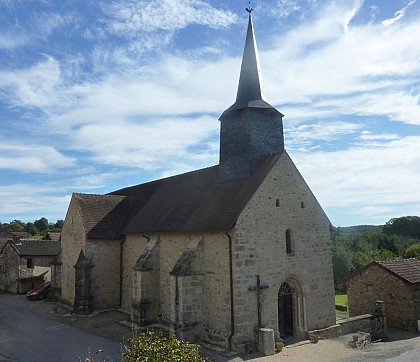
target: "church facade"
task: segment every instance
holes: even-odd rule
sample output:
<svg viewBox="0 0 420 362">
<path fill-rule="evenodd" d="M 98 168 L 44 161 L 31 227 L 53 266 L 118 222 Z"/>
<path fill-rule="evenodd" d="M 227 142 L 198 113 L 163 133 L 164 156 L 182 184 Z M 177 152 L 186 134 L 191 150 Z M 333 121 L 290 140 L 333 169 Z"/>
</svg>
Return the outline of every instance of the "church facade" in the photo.
<svg viewBox="0 0 420 362">
<path fill-rule="evenodd" d="M 95 309 L 121 308 L 129 312 L 133 321 L 141 326 L 158 325 L 175 330 L 180 337 L 194 341 L 203 341 L 236 351 L 253 350 L 256 344 L 255 329 L 264 327 L 273 329 L 276 337 L 288 336 L 305 337 L 308 331 L 335 324 L 335 315 L 330 233 L 331 224 L 308 186 L 284 148 L 282 119 L 283 115 L 267 102 L 262 92 L 261 73 L 252 20 L 250 15 L 236 102 L 220 116 L 221 125 L 219 165 L 114 191 L 105 195 L 73 194 L 62 231 L 61 276 L 62 299 L 73 305 L 76 312 L 89 313 Z"/>
</svg>

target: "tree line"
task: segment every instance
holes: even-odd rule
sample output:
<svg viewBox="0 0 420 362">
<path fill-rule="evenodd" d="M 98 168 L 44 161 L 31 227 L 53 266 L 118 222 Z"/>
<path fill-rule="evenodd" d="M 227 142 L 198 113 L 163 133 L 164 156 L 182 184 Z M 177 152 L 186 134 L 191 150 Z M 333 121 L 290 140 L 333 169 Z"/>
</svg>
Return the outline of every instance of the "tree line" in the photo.
<svg viewBox="0 0 420 362">
<path fill-rule="evenodd" d="M 348 277 L 373 261 L 378 261 L 389 260 L 397 258 L 407 258 L 416 257 L 420 259 L 420 217 L 416 216 L 407 216 L 398 218 L 392 218 L 384 226 L 364 226 L 345 228 L 335 228 L 333 233 L 332 240 L 333 263 L 335 287 L 337 292 L 345 292 Z"/>
<path fill-rule="evenodd" d="M 25 223 L 20 220 L 14 220 L 8 223 L 0 223 L 0 231 L 15 232 L 27 232 L 31 236 L 42 235 L 48 232 L 61 232 L 64 222 L 64 220 L 58 220 L 54 223 L 50 223 L 45 217 L 40 218 L 40 219 L 33 222 L 29 222 Z"/>
</svg>

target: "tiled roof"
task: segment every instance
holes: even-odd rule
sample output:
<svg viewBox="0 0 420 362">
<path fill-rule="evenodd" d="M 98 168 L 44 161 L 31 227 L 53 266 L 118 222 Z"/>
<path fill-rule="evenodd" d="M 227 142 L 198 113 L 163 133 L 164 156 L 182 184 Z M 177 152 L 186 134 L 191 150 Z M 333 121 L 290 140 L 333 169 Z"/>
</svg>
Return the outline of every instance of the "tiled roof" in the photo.
<svg viewBox="0 0 420 362">
<path fill-rule="evenodd" d="M 76 193 L 73 196 L 79 207 L 85 231 L 89 238 L 95 239 L 106 238 L 119 238 L 123 225 L 128 213 L 129 200 L 130 199 L 124 196 L 110 195 L 103 195 L 81 194 Z"/>
<path fill-rule="evenodd" d="M 420 260 L 413 258 L 411 259 L 399 259 L 391 261 L 381 261 L 377 262 L 377 263 L 391 272 L 395 275 L 413 284 L 416 283 L 420 283 Z"/>
<path fill-rule="evenodd" d="M 17 232 L 14 231 L 10 232 L 14 237 L 23 238 L 29 238 L 29 234 L 26 232 Z"/>
<path fill-rule="evenodd" d="M 61 233 L 59 232 L 48 232 L 46 238 L 46 240 L 52 240 L 59 241 L 60 239 Z"/>
<path fill-rule="evenodd" d="M 211 167 L 130 187 L 115 191 L 106 195 L 73 194 L 79 208 L 88 238 L 117 238 L 120 234 L 131 233 L 177 231 L 205 231 L 228 230 L 234 225 L 240 213 L 270 170 L 281 156 L 282 152 L 269 155 L 249 179 L 229 182 L 218 182 L 218 166 Z"/>
<path fill-rule="evenodd" d="M 22 240 L 15 242 L 11 242 L 12 247 L 17 251 L 19 255 L 24 256 L 54 256 L 58 254 L 60 250 L 61 245 L 59 241 L 39 240 Z"/>
</svg>

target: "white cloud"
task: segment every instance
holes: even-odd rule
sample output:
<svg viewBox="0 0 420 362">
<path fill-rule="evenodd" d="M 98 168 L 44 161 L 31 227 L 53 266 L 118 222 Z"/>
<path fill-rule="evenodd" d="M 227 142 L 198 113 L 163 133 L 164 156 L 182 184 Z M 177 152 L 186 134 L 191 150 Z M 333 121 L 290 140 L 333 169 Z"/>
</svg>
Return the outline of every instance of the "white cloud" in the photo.
<svg viewBox="0 0 420 362">
<path fill-rule="evenodd" d="M 394 17 L 382 21 L 382 25 L 386 26 L 390 26 L 394 24 L 403 18 L 408 8 L 413 5 L 416 1 L 417 0 L 412 0 L 414 1 L 410 1 L 406 6 L 399 10 L 395 12 Z"/>
<path fill-rule="evenodd" d="M 7 100 L 15 107 L 30 106 L 42 107 L 47 108 L 55 103 L 56 95 L 59 90 L 56 88 L 60 85 L 61 79 L 61 75 L 59 63 L 53 58 L 44 54 L 44 60 L 26 69 L 10 71 L 0 71 L 0 86 L 5 94 L 2 96 L 7 96 Z"/>
<path fill-rule="evenodd" d="M 14 219 L 20 219 L 25 222 L 31 222 L 42 217 L 46 217 L 50 222 L 54 222 L 58 219 L 64 219 L 65 215 L 70 199 L 70 194 L 64 195 L 52 192 L 53 188 L 50 186 L 21 183 L 12 185 L 0 186 L 0 198 L 2 201 L 0 204 L 0 213 L 3 217 L 2 222 L 8 222 Z"/>
<path fill-rule="evenodd" d="M 272 4 L 268 4 L 264 7 L 266 8 L 265 10 L 263 6 L 263 11 L 269 11 L 273 16 L 281 18 L 289 16 L 291 14 L 296 12 L 301 9 L 301 6 L 300 6 L 298 1 L 294 0 L 277 0 L 274 5 Z"/>
<path fill-rule="evenodd" d="M 152 119 L 148 122 L 137 123 L 133 122 L 117 122 L 83 126 L 75 132 L 73 142 L 74 146 L 81 150 L 89 152 L 96 161 L 102 164 L 139 168 L 150 170 L 173 168 L 176 163 L 188 162 L 191 170 L 192 164 L 204 166 L 197 155 L 201 155 L 205 160 L 209 159 L 209 154 L 214 155 L 212 145 L 207 146 L 209 137 L 217 133 L 219 127 L 216 119 L 208 117 L 200 117 L 196 119 L 178 118 Z M 190 147 L 199 146 L 201 150 L 194 150 L 197 161 L 193 161 L 190 152 Z"/>
<path fill-rule="evenodd" d="M 0 49 L 10 50 L 11 49 L 17 48 L 21 46 L 26 44 L 28 40 L 25 36 L 14 33 L 8 33 L 0 32 Z"/>
<path fill-rule="evenodd" d="M 151 32 L 158 30 L 166 30 L 171 31 L 183 28 L 191 24 L 196 24 L 209 26 L 215 28 L 226 27 L 237 21 L 237 17 L 234 13 L 217 9 L 213 7 L 206 2 L 199 0 L 156 0 L 140 1 L 127 0 L 115 2 L 108 4 L 104 3 L 103 8 L 105 12 L 109 17 L 107 21 L 107 28 L 109 32 L 120 36 L 137 37 L 138 31 Z"/>
<path fill-rule="evenodd" d="M 345 136 L 353 134 L 362 128 L 362 125 L 354 123 L 339 121 L 333 122 L 319 124 L 305 124 L 285 129 L 286 145 L 291 148 L 298 147 L 320 141 L 331 141 L 339 139 Z"/>
<path fill-rule="evenodd" d="M 0 169 L 6 169 L 18 171 L 24 173 L 52 173 L 59 169 L 73 166 L 76 162 L 73 158 L 65 156 L 54 148 L 50 146 L 38 145 L 31 145 L 11 143 L 4 139 L 0 144 Z"/>
<path fill-rule="evenodd" d="M 347 26 L 350 20 L 360 7 L 360 3 L 356 2 L 352 6 L 344 7 L 340 6 L 330 7 L 312 22 L 306 22 L 283 35 L 276 44 L 275 49 L 260 53 L 266 81 L 266 94 L 273 104 L 296 103 L 305 108 L 304 113 L 310 117 L 313 109 L 320 112 L 320 116 L 349 113 L 386 115 L 401 122 L 419 124 L 418 74 L 420 70 L 420 44 L 412 35 L 420 33 L 420 20 L 412 18 L 401 27 L 385 27 L 381 25 L 368 25 Z M 295 117 L 295 113 L 288 112 L 290 116 Z"/>
<path fill-rule="evenodd" d="M 33 20 L 37 30 L 36 36 L 40 36 L 44 38 L 48 37 L 52 33 L 56 30 L 68 25 L 72 24 L 73 27 L 75 27 L 77 23 L 77 18 L 74 14 L 70 13 L 63 15 L 57 13 L 47 12 L 38 12 L 33 16 Z"/>
<path fill-rule="evenodd" d="M 411 205 L 420 205 L 420 176 L 418 169 L 420 162 L 420 153 L 418 152 L 419 136 L 410 136 L 389 142 L 381 147 L 369 147 L 365 145 L 335 152 L 330 152 L 292 153 L 294 160 L 323 206 L 334 211 L 333 220 L 336 224 L 347 225 L 346 218 L 351 219 L 358 214 L 358 219 L 363 219 L 369 215 L 363 211 L 383 208 L 392 210 L 383 216 L 384 222 L 392 216 L 392 211 L 397 209 L 404 215 L 404 211 L 399 209 L 399 205 L 405 205 L 412 210 Z"/>
<path fill-rule="evenodd" d="M 401 138 L 397 135 L 393 134 L 372 134 L 368 131 L 362 131 L 359 137 L 362 140 L 384 141 L 397 140 Z"/>
</svg>

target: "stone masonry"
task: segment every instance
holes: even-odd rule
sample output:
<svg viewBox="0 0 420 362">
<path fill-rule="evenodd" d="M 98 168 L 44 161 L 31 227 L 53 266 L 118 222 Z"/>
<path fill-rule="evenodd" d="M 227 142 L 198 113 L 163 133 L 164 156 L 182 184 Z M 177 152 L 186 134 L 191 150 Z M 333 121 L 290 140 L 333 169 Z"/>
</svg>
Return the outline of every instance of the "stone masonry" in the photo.
<svg viewBox="0 0 420 362">
<path fill-rule="evenodd" d="M 374 314 L 375 301 L 382 300 L 386 302 L 386 313 L 388 326 L 410 331 L 417 331 L 417 320 L 420 320 L 420 285 L 407 283 L 407 282 L 388 272 L 378 265 L 373 265 L 352 276 L 348 283 L 348 304 L 350 316 L 356 316 L 362 314 Z"/>
</svg>

